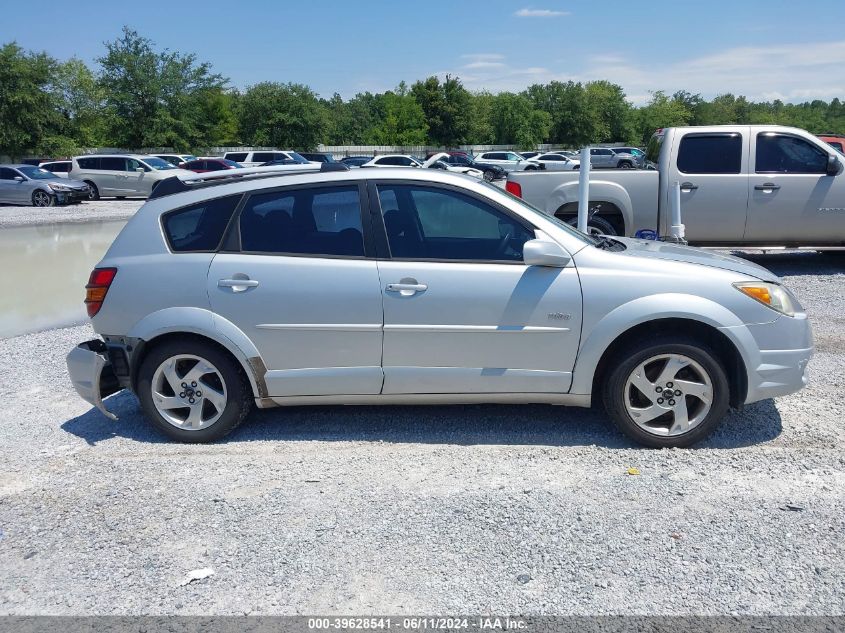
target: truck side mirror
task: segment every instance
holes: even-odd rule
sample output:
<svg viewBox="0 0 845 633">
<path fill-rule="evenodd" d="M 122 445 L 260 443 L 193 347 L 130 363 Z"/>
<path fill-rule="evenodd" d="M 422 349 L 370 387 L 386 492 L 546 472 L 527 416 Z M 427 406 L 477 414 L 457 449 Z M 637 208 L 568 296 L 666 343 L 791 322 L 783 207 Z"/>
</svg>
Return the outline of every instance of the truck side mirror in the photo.
<svg viewBox="0 0 845 633">
<path fill-rule="evenodd" d="M 839 172 L 840 168 L 840 164 L 839 160 L 837 156 L 833 154 L 829 154 L 828 157 L 826 172 L 826 175 L 831 176 L 836 176 Z"/>
</svg>

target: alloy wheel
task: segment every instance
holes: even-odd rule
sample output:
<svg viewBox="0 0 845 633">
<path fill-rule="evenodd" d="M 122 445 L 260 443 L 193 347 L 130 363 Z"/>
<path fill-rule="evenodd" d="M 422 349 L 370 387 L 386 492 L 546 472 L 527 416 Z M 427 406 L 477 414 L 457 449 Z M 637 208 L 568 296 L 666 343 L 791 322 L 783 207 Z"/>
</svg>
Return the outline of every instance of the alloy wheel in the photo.
<svg viewBox="0 0 845 633">
<path fill-rule="evenodd" d="M 153 375 L 151 393 L 154 406 L 163 419 L 179 429 L 194 431 L 206 428 L 213 424 L 221 417 L 228 401 L 226 386 L 221 373 L 213 364 L 201 357 L 188 354 L 180 354 L 169 358 L 160 364 Z"/>
<path fill-rule="evenodd" d="M 39 207 L 47 207 L 51 206 L 52 200 L 52 196 L 49 194 L 41 190 L 38 190 L 33 193 L 32 201 L 34 206 Z"/>
<path fill-rule="evenodd" d="M 654 435 L 671 437 L 685 434 L 695 428 L 707 417 L 713 403 L 713 389 L 711 377 L 699 363 L 682 354 L 661 354 L 649 358 L 635 368 L 629 376 L 624 389 L 624 403 L 629 416 L 643 430 Z"/>
</svg>

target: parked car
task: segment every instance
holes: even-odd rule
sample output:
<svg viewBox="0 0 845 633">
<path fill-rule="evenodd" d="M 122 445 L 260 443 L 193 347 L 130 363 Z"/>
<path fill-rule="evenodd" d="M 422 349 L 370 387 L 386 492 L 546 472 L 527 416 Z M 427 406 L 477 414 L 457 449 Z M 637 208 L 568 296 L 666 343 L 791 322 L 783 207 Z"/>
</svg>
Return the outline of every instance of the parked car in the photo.
<svg viewBox="0 0 845 633">
<path fill-rule="evenodd" d="M 84 181 L 89 187 L 89 199 L 97 200 L 102 196 L 122 199 L 126 197 L 148 197 L 160 181 L 173 176 L 177 167 L 158 157 L 136 154 L 103 154 L 72 157 L 69 178 Z"/>
<path fill-rule="evenodd" d="M 833 134 L 826 134 L 822 135 L 818 135 L 818 138 L 826 143 L 841 153 L 845 153 L 845 135 Z"/>
<path fill-rule="evenodd" d="M 182 164 L 181 169 L 188 170 L 197 173 L 203 173 L 242 168 L 243 166 L 234 161 L 216 158 L 205 158 L 203 159 L 196 159 Z"/>
<path fill-rule="evenodd" d="M 580 161 L 575 161 L 561 153 L 544 153 L 529 160 L 542 165 L 544 170 L 568 171 L 580 169 Z"/>
<path fill-rule="evenodd" d="M 374 157 L 369 161 L 360 166 L 363 167 L 375 167 L 379 168 L 392 167 L 422 167 L 422 162 L 418 159 L 412 156 L 395 154 L 387 154 Z"/>
<path fill-rule="evenodd" d="M 68 174 L 71 168 L 71 160 L 60 160 L 56 161 L 42 162 L 37 166 L 51 172 L 55 175 L 62 178 L 68 178 Z"/>
<path fill-rule="evenodd" d="M 810 133 L 796 128 L 768 125 L 730 125 L 698 127 L 668 128 L 653 136 L 647 149 L 648 158 L 658 164 L 657 170 L 606 171 L 592 175 L 590 185 L 590 231 L 607 234 L 635 236 L 639 230 L 656 231 L 661 237 L 671 234 L 670 189 L 675 181 L 680 184 L 682 220 L 688 242 L 708 246 L 845 246 L 845 213 L 836 211 L 845 207 L 845 157 Z M 578 173 L 545 173 L 526 175 L 511 172 L 508 177 L 507 189 L 544 212 L 575 223 L 578 203 Z"/>
<path fill-rule="evenodd" d="M 299 155 L 307 160 L 312 162 L 327 163 L 333 163 L 337 162 L 333 156 L 333 155 L 327 153 L 311 152 L 299 152 Z"/>
<path fill-rule="evenodd" d="M 350 156 L 340 159 L 342 163 L 350 167 L 360 167 L 365 164 L 369 162 L 374 157 L 368 156 Z"/>
<path fill-rule="evenodd" d="M 197 156 L 190 154 L 156 154 L 155 156 L 170 163 L 175 166 L 181 168 L 184 163 L 191 161 L 197 160 Z"/>
<path fill-rule="evenodd" d="M 267 150 L 265 151 L 226 152 L 222 158 L 236 162 L 245 167 L 261 166 L 262 164 L 270 161 L 291 159 L 298 160 L 306 160 L 299 153 L 289 150 L 273 150 L 271 151 Z"/>
<path fill-rule="evenodd" d="M 635 160 L 635 166 L 638 168 L 643 168 L 646 163 L 646 158 L 645 153 L 642 149 L 635 147 L 613 147 L 613 151 L 618 154 L 627 154 L 633 156 Z"/>
<path fill-rule="evenodd" d="M 269 161 L 260 165 L 261 166 L 297 165 L 314 165 L 320 163 L 306 159 L 302 156 L 297 156 L 289 158 Z"/>
<path fill-rule="evenodd" d="M 245 179 L 232 177 L 192 184 L 199 176 L 174 179 L 135 214 L 90 275 L 85 305 L 98 338 L 79 344 L 67 357 L 69 376 L 79 395 L 113 419 L 104 398 L 124 388 L 134 392 L 147 419 L 166 436 L 181 442 L 208 442 L 223 437 L 242 423 L 253 406 L 340 404 L 546 403 L 586 406 L 601 401 L 618 428 L 643 445 L 662 447 L 689 446 L 705 438 L 717 427 L 729 408 L 801 390 L 813 349 L 808 317 L 794 295 L 770 271 L 741 259 L 678 245 L 587 236 L 483 181 L 431 169 L 362 169 Z"/>
<path fill-rule="evenodd" d="M 13 164 L 9 165 L 0 165 L 0 204 L 30 205 L 38 207 L 47 207 L 59 204 L 76 203 L 88 198 L 88 186 L 83 182 L 59 176 L 45 169 L 27 164 Z"/>
<path fill-rule="evenodd" d="M 537 151 L 528 151 L 526 152 L 520 152 L 519 155 L 523 158 L 527 160 L 532 159 L 541 154 L 543 152 Z"/>
<path fill-rule="evenodd" d="M 461 167 L 467 167 L 480 170 L 483 174 L 483 178 L 489 182 L 504 178 L 507 172 L 501 167 L 497 165 L 487 164 L 483 165 L 475 161 L 472 156 L 465 153 L 449 153 L 449 157 L 442 159 L 450 165 Z"/>
<path fill-rule="evenodd" d="M 484 179 L 484 171 L 472 167 L 453 165 L 447 162 L 446 159 L 449 158 L 449 154 L 445 152 L 442 152 L 431 155 L 421 166 L 427 168 L 439 169 L 469 176 L 480 179 Z"/>
<path fill-rule="evenodd" d="M 490 151 L 483 152 L 475 156 L 475 162 L 479 165 L 491 165 L 500 167 L 507 172 L 523 169 L 531 164 L 520 155 L 514 152 L 504 151 Z"/>
<path fill-rule="evenodd" d="M 633 155 L 624 153 L 618 152 L 610 148 L 590 148 L 591 166 L 597 168 L 609 168 L 634 169 L 637 165 L 637 159 Z"/>
</svg>

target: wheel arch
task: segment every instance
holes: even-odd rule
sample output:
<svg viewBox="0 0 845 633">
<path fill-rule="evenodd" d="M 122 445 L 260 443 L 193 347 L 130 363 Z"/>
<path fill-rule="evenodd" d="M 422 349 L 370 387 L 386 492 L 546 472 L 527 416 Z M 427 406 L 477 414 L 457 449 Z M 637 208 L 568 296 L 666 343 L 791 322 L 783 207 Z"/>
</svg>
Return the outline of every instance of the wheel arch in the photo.
<svg viewBox="0 0 845 633">
<path fill-rule="evenodd" d="M 188 337 L 209 342 L 221 349 L 235 359 L 245 373 L 256 399 L 269 397 L 265 381 L 266 367 L 257 349 L 248 337 L 230 321 L 211 312 L 200 308 L 180 307 L 182 308 L 168 308 L 149 315 L 137 323 L 128 333 L 127 338 L 138 342 L 130 358 L 130 373 L 132 388 L 135 389 L 138 369 L 144 358 L 153 348 L 165 341 Z"/>
<path fill-rule="evenodd" d="M 606 219 L 617 229 L 619 235 L 624 236 L 629 228 L 633 226 L 633 205 L 629 194 L 626 189 L 619 184 L 607 181 L 598 180 L 590 182 L 590 207 L 598 204 L 607 205 L 597 215 Z M 553 193 L 547 203 L 547 212 L 554 216 L 563 217 L 577 214 L 578 198 L 578 180 L 561 184 Z"/>
<path fill-rule="evenodd" d="M 658 295 L 631 302 L 617 308 L 602 319 L 582 342 L 574 369 L 571 393 L 596 395 L 600 392 L 603 379 L 614 358 L 635 341 L 661 334 L 675 334 L 694 338 L 709 345 L 719 357 L 729 377 L 731 406 L 737 407 L 745 403 L 748 387 L 748 368 L 757 365 L 747 354 L 756 347 L 750 333 L 734 314 L 712 301 L 690 295 L 672 295 L 674 304 L 679 299 L 687 304 L 684 309 L 659 309 L 658 304 L 666 301 L 667 295 Z"/>
</svg>

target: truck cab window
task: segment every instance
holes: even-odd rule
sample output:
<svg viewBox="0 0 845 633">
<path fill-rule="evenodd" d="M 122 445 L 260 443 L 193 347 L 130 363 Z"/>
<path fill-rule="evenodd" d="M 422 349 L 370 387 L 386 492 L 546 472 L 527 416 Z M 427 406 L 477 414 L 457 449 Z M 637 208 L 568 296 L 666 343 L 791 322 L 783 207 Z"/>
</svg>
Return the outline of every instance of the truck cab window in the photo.
<svg viewBox="0 0 845 633">
<path fill-rule="evenodd" d="M 737 133 L 721 134 L 687 134 L 682 138 L 678 152 L 677 165 L 680 172 L 688 174 L 739 174 L 741 170 L 742 146 L 742 136 Z"/>
<path fill-rule="evenodd" d="M 757 135 L 756 146 L 756 162 L 755 169 L 757 173 L 796 173 L 825 174 L 827 167 L 827 156 L 825 152 L 803 139 L 794 136 L 771 133 L 762 133 Z"/>
</svg>

